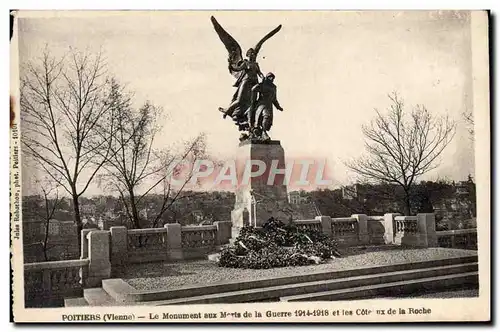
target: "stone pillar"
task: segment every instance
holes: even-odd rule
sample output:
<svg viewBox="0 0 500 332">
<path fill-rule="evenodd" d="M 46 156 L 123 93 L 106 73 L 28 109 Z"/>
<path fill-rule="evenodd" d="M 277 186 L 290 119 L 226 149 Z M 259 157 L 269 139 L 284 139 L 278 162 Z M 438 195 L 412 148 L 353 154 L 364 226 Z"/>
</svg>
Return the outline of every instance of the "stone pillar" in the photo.
<svg viewBox="0 0 500 332">
<path fill-rule="evenodd" d="M 122 266 L 126 264 L 127 260 L 128 240 L 127 233 L 127 228 L 123 226 L 114 226 L 110 228 L 111 240 L 111 262 L 113 266 Z"/>
<path fill-rule="evenodd" d="M 181 231 L 182 227 L 181 225 L 176 223 L 166 224 L 164 226 L 167 230 L 166 236 L 167 240 L 167 256 L 169 260 L 183 260 L 182 241 L 182 235 Z"/>
<path fill-rule="evenodd" d="M 350 217 L 355 218 L 356 218 L 358 225 L 358 236 L 359 244 L 365 245 L 370 243 L 370 240 L 368 230 L 368 216 L 364 214 L 355 214 Z"/>
<path fill-rule="evenodd" d="M 214 224 L 217 228 L 217 245 L 221 245 L 229 243 L 229 239 L 231 238 L 232 228 L 232 223 L 229 221 L 218 221 L 214 222 Z"/>
<path fill-rule="evenodd" d="M 422 213 L 417 215 L 418 230 L 420 241 L 422 246 L 429 247 L 438 247 L 437 236 L 435 226 L 435 215 L 432 213 Z"/>
<path fill-rule="evenodd" d="M 81 242 L 80 259 L 87 259 L 88 257 L 88 246 L 89 248 L 88 239 L 88 234 L 90 233 L 91 229 L 82 229 L 80 236 L 81 236 Z"/>
<path fill-rule="evenodd" d="M 316 220 L 320 220 L 322 228 L 322 232 L 325 233 L 330 239 L 332 236 L 332 231 L 331 224 L 332 220 L 330 216 L 316 216 L 315 218 Z"/>
<path fill-rule="evenodd" d="M 89 234 L 89 261 L 87 284 L 90 287 L 100 287 L 102 280 L 110 278 L 111 274 L 111 266 L 109 254 L 110 252 L 110 235 L 109 231 L 92 230 Z"/>
<path fill-rule="evenodd" d="M 234 208 L 231 214 L 233 226 L 238 227 L 244 227 L 244 211 L 249 211 L 249 221 L 250 225 L 260 226 L 264 223 L 271 217 L 280 219 L 284 222 L 288 222 L 289 216 L 284 212 L 288 206 L 287 187 L 285 179 L 287 179 L 288 175 L 285 163 L 285 157 L 284 150 L 279 141 L 259 142 L 253 142 L 249 140 L 240 143 L 237 154 L 236 161 L 238 185 L 235 192 L 235 203 Z"/>
<path fill-rule="evenodd" d="M 394 225 L 395 217 L 401 215 L 397 213 L 386 213 L 384 216 L 384 222 L 383 220 L 384 228 L 384 243 L 387 244 L 394 244 Z"/>
</svg>

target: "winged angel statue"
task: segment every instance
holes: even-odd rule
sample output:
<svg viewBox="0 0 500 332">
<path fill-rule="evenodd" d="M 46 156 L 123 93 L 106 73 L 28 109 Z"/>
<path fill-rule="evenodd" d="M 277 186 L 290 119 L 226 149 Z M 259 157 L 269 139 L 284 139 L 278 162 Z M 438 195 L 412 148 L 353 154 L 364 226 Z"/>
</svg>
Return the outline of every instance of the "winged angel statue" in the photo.
<svg viewBox="0 0 500 332">
<path fill-rule="evenodd" d="M 236 82 L 233 86 L 237 88 L 234 94 L 230 104 L 227 108 L 218 108 L 223 114 L 223 118 L 231 117 L 240 130 L 249 133 L 243 133 L 240 139 L 242 141 L 249 138 L 261 140 L 270 140 L 266 132 L 270 130 L 272 123 L 272 105 L 276 106 L 279 110 L 283 111 L 276 98 L 276 87 L 273 82 L 275 76 L 271 72 L 264 76 L 261 71 L 259 66 L 256 61 L 258 53 L 264 42 L 276 34 L 281 28 L 281 24 L 270 32 L 260 40 L 254 48 L 250 48 L 246 53 L 246 59 L 243 58 L 241 48 L 237 41 L 227 32 L 223 28 L 212 15 L 211 20 L 215 30 L 228 52 L 228 67 L 230 74 L 236 78 Z"/>
</svg>

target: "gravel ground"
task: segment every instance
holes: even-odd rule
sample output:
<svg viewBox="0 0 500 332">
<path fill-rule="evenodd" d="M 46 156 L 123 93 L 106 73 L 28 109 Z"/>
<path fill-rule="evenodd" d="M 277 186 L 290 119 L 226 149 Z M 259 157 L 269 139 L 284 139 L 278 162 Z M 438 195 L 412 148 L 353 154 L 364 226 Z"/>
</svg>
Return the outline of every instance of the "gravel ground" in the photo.
<svg viewBox="0 0 500 332">
<path fill-rule="evenodd" d="M 277 268 L 263 270 L 241 269 L 218 267 L 216 263 L 208 260 L 188 261 L 172 263 L 163 262 L 131 265 L 119 276 L 136 289 L 145 290 L 150 290 L 170 288 L 175 288 L 188 285 L 201 285 L 240 280 L 251 280 L 298 275 L 309 273 L 342 270 L 373 266 L 397 264 L 447 258 L 477 255 L 476 251 L 457 249 L 436 248 L 416 249 L 404 249 L 397 247 L 379 246 L 381 247 L 355 248 L 347 248 L 342 251 L 343 257 L 334 259 L 324 264 L 305 266 Z"/>
</svg>

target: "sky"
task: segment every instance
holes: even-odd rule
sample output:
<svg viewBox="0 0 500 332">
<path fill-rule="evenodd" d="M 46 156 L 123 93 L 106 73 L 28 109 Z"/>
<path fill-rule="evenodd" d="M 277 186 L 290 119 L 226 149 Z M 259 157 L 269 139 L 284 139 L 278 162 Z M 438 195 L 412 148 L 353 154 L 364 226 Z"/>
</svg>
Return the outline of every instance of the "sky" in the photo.
<svg viewBox="0 0 500 332">
<path fill-rule="evenodd" d="M 227 72 L 227 52 L 211 25 L 210 16 L 214 15 L 222 26 L 239 42 L 244 52 L 277 25 L 282 24 L 282 30 L 262 46 L 258 59 L 262 71 L 275 73 L 279 100 L 285 112 L 275 111 L 274 125 L 270 132 L 272 138 L 281 141 L 287 159 L 306 158 L 326 160 L 333 186 L 351 184 L 355 178 L 342 163 L 363 154 L 364 140 L 360 128 L 375 116 L 374 109 L 385 110 L 390 104 L 387 95 L 395 90 L 403 99 L 408 109 L 417 104 L 423 104 L 434 116 L 448 115 L 457 122 L 456 136 L 440 157 L 440 166 L 421 179 L 462 180 L 474 172 L 474 150 L 462 114 L 466 110 L 473 110 L 470 27 L 469 16 L 464 12 L 346 12 L 330 11 L 246 12 L 242 11 L 222 12 L 199 11 L 193 12 L 152 11 L 148 12 L 82 14 L 58 12 L 44 17 L 19 18 L 19 60 L 21 64 L 35 60 L 47 44 L 53 56 L 61 56 L 67 53 L 70 47 L 95 52 L 102 50 L 106 57 L 109 71 L 134 92 L 135 101 L 140 104 L 147 100 L 163 108 L 168 115 L 163 124 L 163 131 L 155 144 L 159 148 L 194 137 L 202 131 L 206 134 L 209 152 L 218 159 L 231 159 L 236 153 L 239 133 L 230 120 L 223 120 L 217 108 L 227 106 L 234 92 L 234 78 Z M 99 188 L 91 188 L 89 193 L 99 193 Z"/>
</svg>

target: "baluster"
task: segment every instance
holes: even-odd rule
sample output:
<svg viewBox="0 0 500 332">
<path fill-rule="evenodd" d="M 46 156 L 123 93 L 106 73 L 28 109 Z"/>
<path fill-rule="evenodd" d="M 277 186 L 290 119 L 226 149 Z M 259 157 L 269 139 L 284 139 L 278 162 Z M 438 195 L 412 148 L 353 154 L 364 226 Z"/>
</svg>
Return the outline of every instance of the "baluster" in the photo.
<svg viewBox="0 0 500 332">
<path fill-rule="evenodd" d="M 135 249 L 136 247 L 136 243 L 135 241 L 136 239 L 134 235 L 129 235 L 129 244 L 131 249 Z"/>
<path fill-rule="evenodd" d="M 189 234 L 188 239 L 189 240 L 188 243 L 189 247 L 196 247 L 196 236 L 195 232 L 191 231 L 187 234 Z"/>
<path fill-rule="evenodd" d="M 51 289 L 58 289 L 59 287 L 59 280 L 58 275 L 59 271 L 55 270 L 51 270 L 53 271 L 50 271 Z"/>
<path fill-rule="evenodd" d="M 183 233 L 181 230 L 181 245 L 184 247 L 188 246 L 187 245 L 187 232 L 184 231 Z"/>
<path fill-rule="evenodd" d="M 79 270 L 78 268 L 74 268 L 72 272 L 72 281 L 71 281 L 74 286 L 74 287 L 78 287 L 79 283 Z"/>
<path fill-rule="evenodd" d="M 72 287 L 73 283 L 72 282 L 72 268 L 69 268 L 64 270 L 64 280 L 63 284 L 66 286 Z"/>
<path fill-rule="evenodd" d="M 200 231 L 199 237 L 200 241 L 200 247 L 204 247 L 206 244 L 206 232 L 204 231 Z"/>
<path fill-rule="evenodd" d="M 187 233 L 187 244 L 190 248 L 191 246 L 192 248 L 194 239 L 193 236 L 193 231 L 192 233 L 191 231 Z"/>
<path fill-rule="evenodd" d="M 71 288 L 72 288 L 74 284 L 73 281 L 73 268 L 70 268 L 66 269 L 66 285 Z"/>
<path fill-rule="evenodd" d="M 60 269 L 60 275 L 59 284 L 61 288 L 65 288 L 63 287 L 65 286 L 67 281 L 66 274 L 66 269 L 62 269 L 61 271 Z"/>
<path fill-rule="evenodd" d="M 202 233 L 201 231 L 196 231 L 195 234 L 195 238 L 196 242 L 195 243 L 195 247 L 201 247 L 203 246 L 203 242 Z"/>
<path fill-rule="evenodd" d="M 208 232 L 209 237 L 209 241 L 208 245 L 211 246 L 215 245 L 215 232 L 211 230 L 211 231 Z"/>
</svg>

